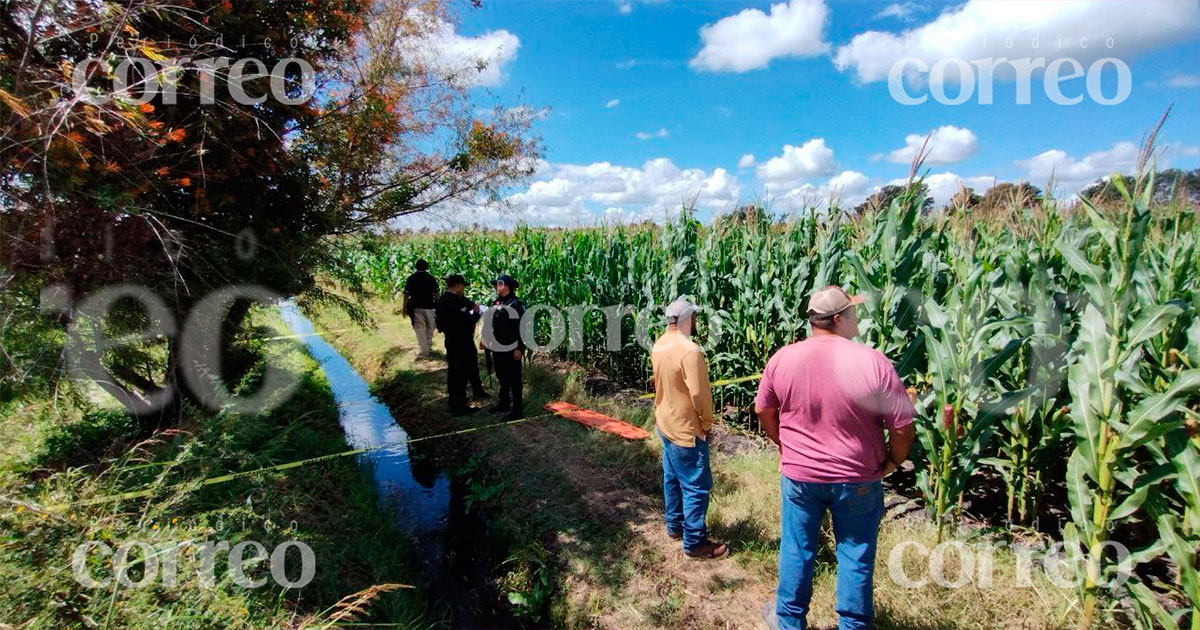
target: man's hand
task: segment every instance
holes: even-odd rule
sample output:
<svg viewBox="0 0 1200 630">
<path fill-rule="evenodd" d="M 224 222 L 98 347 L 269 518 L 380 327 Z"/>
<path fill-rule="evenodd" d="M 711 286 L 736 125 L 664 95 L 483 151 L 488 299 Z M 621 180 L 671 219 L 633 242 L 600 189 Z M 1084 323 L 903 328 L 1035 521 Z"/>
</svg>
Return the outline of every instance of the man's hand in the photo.
<svg viewBox="0 0 1200 630">
<path fill-rule="evenodd" d="M 763 409 L 756 406 L 755 411 L 761 427 L 768 438 L 774 443 L 781 448 L 780 431 L 779 408 Z"/>
<path fill-rule="evenodd" d="M 518 348 L 513 351 L 513 355 L 514 359 L 519 360 L 522 358 L 522 350 Z"/>
<path fill-rule="evenodd" d="M 889 475 L 897 470 L 899 466 L 889 459 L 883 463 L 879 473 L 880 479 L 886 478 Z"/>
<path fill-rule="evenodd" d="M 910 424 L 906 426 L 888 431 L 887 461 L 881 469 L 881 478 L 893 472 L 907 460 L 916 439 L 915 425 Z"/>
</svg>

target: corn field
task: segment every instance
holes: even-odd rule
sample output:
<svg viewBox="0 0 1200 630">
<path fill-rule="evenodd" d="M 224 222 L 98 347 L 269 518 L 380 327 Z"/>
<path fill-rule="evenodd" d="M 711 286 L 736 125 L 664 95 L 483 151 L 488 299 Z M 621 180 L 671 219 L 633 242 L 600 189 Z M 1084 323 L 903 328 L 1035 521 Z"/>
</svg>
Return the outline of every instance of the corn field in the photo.
<svg viewBox="0 0 1200 630">
<path fill-rule="evenodd" d="M 774 351 L 807 335 L 806 298 L 816 288 L 835 283 L 869 296 L 859 311 L 861 340 L 888 354 L 917 401 L 916 488 L 940 532 L 966 510 L 964 498 L 989 491 L 1000 496 L 996 518 L 1013 528 L 1033 528 L 1061 537 L 1080 577 L 1079 599 L 1086 628 L 1117 598 L 1129 598 L 1129 616 L 1139 627 L 1200 630 L 1200 567 L 1200 412 L 1200 238 L 1195 207 L 1152 202 L 1150 175 L 1141 181 L 1112 180 L 1124 203 L 1100 208 L 1084 202 L 1062 211 L 1052 203 L 994 216 L 921 212 L 923 198 L 910 191 L 885 208 L 854 217 L 835 212 L 774 220 L 761 210 L 740 211 L 703 225 L 686 212 L 669 225 L 356 237 L 337 244 L 340 265 L 329 273 L 385 296 L 396 296 L 417 257 L 427 258 L 436 273 L 463 273 L 471 283 L 467 294 L 483 301 L 496 273 L 510 273 L 521 282 L 520 296 L 529 304 L 662 306 L 682 294 L 704 307 L 699 342 L 719 325 L 720 337 L 706 349 L 713 380 L 757 374 Z M 597 312 L 586 316 L 583 337 L 559 352 L 633 388 L 646 389 L 649 355 L 635 342 L 633 316 L 622 320 L 624 345 L 619 352 L 605 352 L 606 321 Z M 755 382 L 714 391 L 728 421 L 747 423 Z M 1105 542 L 1128 545 L 1135 567 L 1166 567 L 1166 571 L 1138 571 L 1122 591 L 1101 588 L 1119 569 Z"/>
</svg>

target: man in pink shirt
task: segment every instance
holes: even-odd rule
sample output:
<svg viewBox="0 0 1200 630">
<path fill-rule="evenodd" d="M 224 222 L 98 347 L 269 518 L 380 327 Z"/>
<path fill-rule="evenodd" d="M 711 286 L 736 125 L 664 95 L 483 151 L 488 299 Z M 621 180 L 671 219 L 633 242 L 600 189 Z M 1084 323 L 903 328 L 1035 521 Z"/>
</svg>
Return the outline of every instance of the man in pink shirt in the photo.
<svg viewBox="0 0 1200 630">
<path fill-rule="evenodd" d="M 755 407 L 761 424 L 770 439 L 780 447 L 781 461 L 782 527 L 777 598 L 771 621 L 777 620 L 779 628 L 804 630 L 812 591 L 813 565 L 818 546 L 820 525 L 826 511 L 831 513 L 837 548 L 837 608 L 840 630 L 868 630 L 874 621 L 873 576 L 879 523 L 883 512 L 882 479 L 905 461 L 915 440 L 913 421 L 915 410 L 891 362 L 881 352 L 851 340 L 859 334 L 854 306 L 862 303 L 863 296 L 851 296 L 837 286 L 827 287 L 810 296 L 808 313 L 814 334 L 808 339 L 784 347 L 769 360 L 761 380 Z"/>
</svg>

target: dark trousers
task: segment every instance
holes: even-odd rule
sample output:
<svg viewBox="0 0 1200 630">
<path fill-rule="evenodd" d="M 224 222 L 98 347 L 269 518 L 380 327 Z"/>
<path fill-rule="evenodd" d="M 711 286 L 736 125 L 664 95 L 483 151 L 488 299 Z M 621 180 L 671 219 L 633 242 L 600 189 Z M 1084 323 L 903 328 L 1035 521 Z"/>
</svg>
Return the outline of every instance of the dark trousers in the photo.
<svg viewBox="0 0 1200 630">
<path fill-rule="evenodd" d="M 461 410 L 467 408 L 467 389 L 469 385 L 477 397 L 484 393 L 478 365 L 478 356 L 472 338 L 462 342 L 446 342 L 447 374 L 447 391 L 450 410 Z"/>
<path fill-rule="evenodd" d="M 502 408 L 508 407 L 517 412 L 523 412 L 523 388 L 521 360 L 515 358 L 512 351 L 506 352 L 494 352 L 493 357 L 494 367 L 500 388 L 498 400 L 498 405 Z"/>
</svg>

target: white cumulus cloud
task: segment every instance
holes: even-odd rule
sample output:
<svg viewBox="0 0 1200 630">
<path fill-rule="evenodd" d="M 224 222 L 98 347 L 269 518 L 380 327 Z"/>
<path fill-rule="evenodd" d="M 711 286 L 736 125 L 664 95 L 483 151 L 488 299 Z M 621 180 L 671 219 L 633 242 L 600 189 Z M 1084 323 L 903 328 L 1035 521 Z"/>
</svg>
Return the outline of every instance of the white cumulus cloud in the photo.
<svg viewBox="0 0 1200 630">
<path fill-rule="evenodd" d="M 854 207 L 863 201 L 870 192 L 870 179 L 861 172 L 847 170 L 839 173 L 818 184 L 807 182 L 773 195 L 772 202 L 794 209 L 828 208 L 834 206 L 845 209 Z"/>
<path fill-rule="evenodd" d="M 842 207 L 851 208 L 862 202 L 867 195 L 870 181 L 868 177 L 860 172 L 846 170 L 832 177 L 818 190 L 818 194 L 827 200 L 839 202 Z"/>
<path fill-rule="evenodd" d="M 413 54 L 420 58 L 431 68 L 444 76 L 451 77 L 454 83 L 466 87 L 490 87 L 502 84 L 505 78 L 505 66 L 515 59 L 520 45 L 520 38 L 506 30 L 489 31 L 477 36 L 464 36 L 457 33 L 454 24 L 438 19 L 431 25 L 429 34 L 412 44 L 415 49 Z"/>
<path fill-rule="evenodd" d="M 932 165 L 947 164 L 963 160 L 978 151 L 978 139 L 971 130 L 950 125 L 939 126 L 928 135 L 927 156 L 924 163 Z M 895 163 L 910 164 L 925 143 L 927 134 L 908 134 L 905 139 L 905 146 L 890 152 L 887 156 L 888 161 Z"/>
<path fill-rule="evenodd" d="M 610 109 L 619 106 L 621 100 L 617 99 L 611 99 L 605 103 L 605 107 Z"/>
<path fill-rule="evenodd" d="M 923 181 L 927 185 L 930 196 L 934 199 L 935 207 L 939 208 L 945 205 L 963 188 L 969 188 L 981 195 L 997 183 L 996 178 L 989 176 L 962 177 L 951 172 L 929 174 Z M 896 184 L 903 185 L 904 180 L 895 180 Z"/>
<path fill-rule="evenodd" d="M 756 162 L 755 155 L 748 153 L 743 155 L 742 155 L 738 162 L 737 167 L 741 169 L 749 168 L 755 166 Z"/>
<path fill-rule="evenodd" d="M 836 167 L 833 150 L 827 147 L 823 138 L 814 138 L 800 146 L 784 145 L 782 154 L 771 158 L 757 167 L 756 174 L 769 192 L 776 193 L 793 190 L 812 178 L 830 174 Z"/>
<path fill-rule="evenodd" d="M 943 58 L 960 58 L 969 61 L 992 57 L 1011 59 L 1070 56 L 1085 66 L 1100 58 L 1115 57 L 1127 62 L 1139 53 L 1173 43 L 1200 31 L 1200 2 L 1172 0 L 1143 0 L 1136 2 L 1112 2 L 1104 0 L 1043 0 L 1018 4 L 987 0 L 970 0 L 964 4 L 946 10 L 931 22 L 902 33 L 868 31 L 855 36 L 847 45 L 839 46 L 834 57 L 835 65 L 842 70 L 853 70 L 860 81 L 872 82 L 886 79 L 893 62 L 910 57 L 923 60 L 930 66 Z M 998 69 L 997 78 L 1006 78 Z"/>
<path fill-rule="evenodd" d="M 701 27 L 699 34 L 703 46 L 697 55 L 689 61 L 689 67 L 699 71 L 739 73 L 767 67 L 771 60 L 776 58 L 813 56 L 827 53 L 831 47 L 824 39 L 824 28 L 828 19 L 829 11 L 823 0 L 791 0 L 785 3 L 772 4 L 767 14 L 758 9 L 746 9 L 736 14 Z"/>
<path fill-rule="evenodd" d="M 1015 161 L 1017 165 L 1025 170 L 1030 181 L 1036 185 L 1043 186 L 1053 178 L 1057 188 L 1072 193 L 1076 192 L 1097 180 L 1115 173 L 1128 174 L 1135 170 L 1141 151 L 1139 147 L 1132 142 L 1122 141 L 1116 143 L 1112 148 L 1087 154 L 1081 158 L 1074 158 L 1061 149 L 1051 149 L 1029 158 Z"/>
<path fill-rule="evenodd" d="M 702 169 L 681 169 L 668 158 L 656 158 L 645 162 L 640 168 L 630 167 L 601 162 L 586 165 L 566 164 L 544 164 L 535 176 L 538 180 L 531 183 L 526 190 L 509 196 L 506 200 L 519 211 L 521 217 L 533 223 L 552 225 L 593 222 L 600 216 L 619 216 L 627 220 L 633 217 L 664 217 L 677 211 L 683 203 L 695 201 L 698 206 L 713 209 L 730 205 L 738 199 L 740 188 L 736 178 L 725 169 L 717 168 L 710 172 Z"/>
<path fill-rule="evenodd" d="M 994 176 L 974 176 L 964 177 L 951 172 L 942 172 L 927 175 L 923 181 L 927 188 L 928 194 L 934 201 L 934 208 L 940 208 L 944 206 L 963 188 L 969 188 L 980 196 L 999 182 Z M 886 185 L 903 186 L 907 185 L 908 180 L 904 178 L 899 178 L 888 181 Z M 871 189 L 872 194 L 881 190 L 882 186 L 876 186 Z"/>
<path fill-rule="evenodd" d="M 827 185 L 834 190 L 840 190 L 850 193 L 857 193 L 866 190 L 870 180 L 862 173 L 855 171 L 844 171 L 828 180 Z"/>
</svg>

